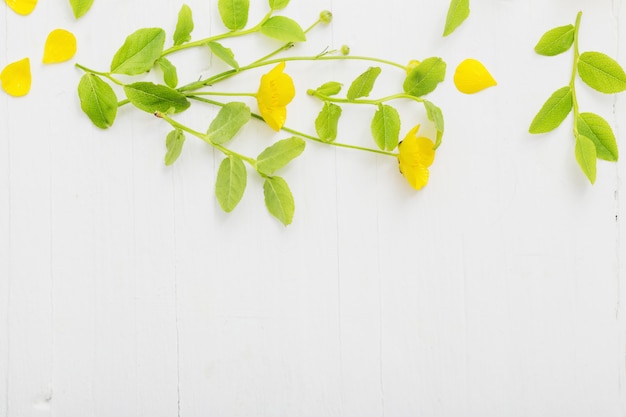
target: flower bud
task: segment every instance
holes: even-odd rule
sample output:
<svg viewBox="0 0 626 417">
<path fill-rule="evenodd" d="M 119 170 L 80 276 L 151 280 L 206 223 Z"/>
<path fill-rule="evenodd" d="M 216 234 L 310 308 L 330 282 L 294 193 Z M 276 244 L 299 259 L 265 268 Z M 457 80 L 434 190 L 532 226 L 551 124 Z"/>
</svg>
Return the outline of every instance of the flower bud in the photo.
<svg viewBox="0 0 626 417">
<path fill-rule="evenodd" d="M 331 23 L 333 17 L 331 12 L 327 10 L 325 10 L 320 13 L 320 21 L 325 24 L 327 24 Z"/>
<path fill-rule="evenodd" d="M 412 70 L 419 66 L 420 62 L 421 61 L 415 60 L 411 60 L 406 67 L 406 71 L 407 75 L 411 73 Z"/>
<path fill-rule="evenodd" d="M 342 45 L 340 51 L 342 55 L 346 56 L 350 54 L 350 47 L 346 45 Z"/>
</svg>

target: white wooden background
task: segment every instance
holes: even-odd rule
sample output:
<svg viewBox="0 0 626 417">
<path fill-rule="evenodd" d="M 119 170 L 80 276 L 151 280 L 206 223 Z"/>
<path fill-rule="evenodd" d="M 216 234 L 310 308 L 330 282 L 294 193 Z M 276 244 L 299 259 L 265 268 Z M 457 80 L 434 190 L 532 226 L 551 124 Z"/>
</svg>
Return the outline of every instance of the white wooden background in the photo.
<svg viewBox="0 0 626 417">
<path fill-rule="evenodd" d="M 626 416 L 626 255 L 623 248 L 626 164 L 599 163 L 597 184 L 590 186 L 575 164 L 570 118 L 553 134 L 530 137 L 527 125 L 547 96 L 570 80 L 571 54 L 550 58 L 536 56 L 532 48 L 545 29 L 574 22 L 577 10 L 583 10 L 580 50 L 601 50 L 626 64 L 626 3 L 620 0 L 472 0 L 471 18 L 449 38 L 441 37 L 448 1 L 293 0 L 284 13 L 306 25 L 323 9 L 333 10 L 333 26 L 314 30 L 308 43 L 290 52 L 309 54 L 348 43 L 355 54 L 367 54 L 404 62 L 436 55 L 449 62 L 448 80 L 430 97 L 446 114 L 446 134 L 431 171 L 431 182 L 420 192 L 411 191 L 389 158 L 308 143 L 307 151 L 283 172 L 295 195 L 297 208 L 293 225 L 285 228 L 264 211 L 260 181 L 251 176 L 245 197 L 233 214 L 222 214 L 212 192 L 219 155 L 191 137 L 174 167 L 163 167 L 165 123 L 126 107 L 108 132 L 97 129 L 81 114 L 75 90 L 80 74 L 71 63 L 75 61 L 104 71 L 126 35 L 141 27 L 160 26 L 173 33 L 179 0 L 97 0 L 87 16 L 75 22 L 66 0 L 42 0 L 33 14 L 22 18 L 0 5 L 0 67 L 29 55 L 34 77 L 31 94 L 18 100 L 0 92 L 0 417 L 28 417 L 387 416 L 550 417 Z M 289 64 L 287 70 L 295 78 L 299 94 L 290 109 L 288 125 L 310 131 L 319 105 L 303 92 L 333 78 L 347 84 L 369 64 Z M 480 58 L 492 72 L 500 85 L 473 96 L 458 94 L 451 81 L 453 69 L 465 57 Z M 626 97 L 598 95 L 580 84 L 581 110 L 598 112 L 610 121 L 625 153 Z M 59 26 L 75 32 L 80 46 L 72 62 L 51 66 L 39 64 L 46 34 Z M 346 109 L 339 140 L 368 145 L 370 109 Z M 195 39 L 222 32 L 214 1 L 186 0 L 195 13 Z M 172 56 L 175 63 L 188 62 L 180 77 L 187 82 L 219 65 L 202 52 Z M 233 145 L 258 150 L 280 137 L 259 124 L 248 126 Z M 242 62 L 272 42 L 230 43 Z M 204 108 L 181 117 L 200 130 L 205 129 L 214 109 Z M 387 67 L 374 95 L 387 94 L 402 76 Z M 403 133 L 425 116 L 407 104 Z M 252 0 L 251 23 L 266 12 L 265 0 Z M 255 90 L 259 73 L 243 89 Z"/>
</svg>

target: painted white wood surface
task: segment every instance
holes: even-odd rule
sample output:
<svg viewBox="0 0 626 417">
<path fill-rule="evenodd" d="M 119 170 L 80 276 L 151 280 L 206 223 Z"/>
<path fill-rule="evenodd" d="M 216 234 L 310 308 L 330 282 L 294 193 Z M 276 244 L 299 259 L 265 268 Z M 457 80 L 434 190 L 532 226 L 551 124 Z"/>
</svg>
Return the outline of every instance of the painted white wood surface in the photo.
<svg viewBox="0 0 626 417">
<path fill-rule="evenodd" d="M 444 109 L 447 131 L 432 168 L 430 185 L 415 194 L 387 158 L 312 144 L 284 173 L 297 199 L 294 224 L 285 229 L 264 211 L 260 182 L 252 177 L 242 204 L 230 215 L 221 212 L 212 191 L 220 156 L 191 138 L 175 167 L 163 167 L 165 125 L 157 119 L 124 108 L 112 129 L 100 132 L 81 114 L 75 91 L 80 74 L 70 63 L 44 67 L 39 62 L 46 33 L 59 26 L 74 31 L 80 44 L 75 61 L 104 70 L 125 36 L 140 27 L 163 26 L 171 35 L 180 2 L 169 0 L 97 0 L 88 15 L 75 22 L 65 0 L 41 1 L 32 16 L 20 17 L 0 6 L 0 66 L 30 55 L 34 79 L 31 94 L 19 100 L 0 93 L 0 417 L 340 416 L 617 417 L 626 415 L 626 299 L 623 209 L 626 205 L 625 164 L 600 163 L 596 186 L 589 186 L 574 161 L 570 118 L 554 133 L 535 138 L 526 133 L 529 122 L 551 92 L 569 81 L 571 56 L 537 57 L 532 48 L 545 29 L 572 22 L 582 9 L 581 50 L 601 50 L 625 62 L 626 7 L 621 0 L 472 0 L 471 18 L 449 38 L 441 38 L 447 1 L 294 0 L 284 13 L 306 24 L 327 8 L 336 16 L 332 26 L 313 31 L 303 53 L 349 44 L 354 54 L 369 54 L 402 62 L 437 55 L 449 62 L 448 80 L 430 97 Z M 318 105 L 302 92 L 332 78 L 347 83 L 368 64 L 323 65 L 288 64 L 299 92 L 288 123 L 309 131 Z M 479 58 L 490 68 L 500 85 L 475 96 L 460 95 L 450 82 L 453 69 L 465 57 Z M 600 96 L 580 86 L 581 108 L 602 114 L 614 125 L 620 146 L 624 146 L 625 97 Z M 195 38 L 221 32 L 215 1 L 188 0 L 196 21 Z M 357 109 L 349 111 L 339 133 L 346 142 L 369 139 L 369 111 Z M 277 137 L 258 125 L 247 126 L 237 146 L 258 151 Z M 180 75 L 189 81 L 213 63 L 206 54 L 191 53 L 179 58 L 190 66 Z M 202 130 L 214 110 L 207 109 L 182 117 Z M 265 2 L 253 0 L 251 22 L 265 13 Z M 254 56 L 254 47 L 233 46 L 238 54 Z M 398 81 L 392 77 L 381 81 L 380 88 Z"/>
</svg>

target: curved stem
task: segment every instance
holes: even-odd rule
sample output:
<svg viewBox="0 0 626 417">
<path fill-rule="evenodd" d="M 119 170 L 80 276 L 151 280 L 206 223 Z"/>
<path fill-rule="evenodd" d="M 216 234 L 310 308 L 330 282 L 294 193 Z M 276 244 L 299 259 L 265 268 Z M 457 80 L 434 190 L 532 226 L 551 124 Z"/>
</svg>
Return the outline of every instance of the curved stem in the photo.
<svg viewBox="0 0 626 417">
<path fill-rule="evenodd" d="M 382 103 L 394 100 L 401 99 L 408 99 L 419 103 L 423 103 L 424 99 L 407 94 L 401 93 L 388 96 L 375 100 L 357 99 L 353 99 L 341 98 L 333 97 L 321 94 L 314 90 L 310 89 L 307 92 L 308 94 L 316 97 L 323 101 L 326 101 L 334 103 L 355 104 L 375 105 L 377 106 Z"/>
<path fill-rule="evenodd" d="M 578 137 L 578 132 L 577 121 L 579 114 L 579 107 L 577 101 L 575 82 L 577 74 L 577 68 L 580 55 L 579 50 L 578 39 L 580 23 L 582 15 L 580 10 L 577 15 L 574 31 L 574 56 L 572 68 L 572 72 L 569 85 L 571 90 L 572 96 L 573 105 L 574 125 L 573 131 L 576 138 Z"/>
<path fill-rule="evenodd" d="M 274 51 L 268 54 L 261 58 L 260 58 L 253 62 L 253 64 L 259 63 L 267 60 L 285 50 L 292 48 L 296 44 L 293 42 L 287 42 L 282 46 Z M 307 34 L 319 24 L 322 22 L 321 17 L 304 31 L 305 36 Z"/>
<path fill-rule="evenodd" d="M 203 91 L 201 92 L 185 93 L 185 96 L 192 98 L 194 95 L 199 96 L 217 96 L 238 97 L 242 96 L 251 97 L 257 97 L 257 93 L 245 93 L 223 92 L 212 92 Z"/>
<path fill-rule="evenodd" d="M 114 78 L 111 74 L 111 73 L 102 72 L 93 70 L 84 66 L 80 64 L 76 63 L 75 66 L 83 71 L 104 77 L 108 79 L 114 83 L 121 86 L 124 86 L 125 84 L 118 80 Z"/>
</svg>

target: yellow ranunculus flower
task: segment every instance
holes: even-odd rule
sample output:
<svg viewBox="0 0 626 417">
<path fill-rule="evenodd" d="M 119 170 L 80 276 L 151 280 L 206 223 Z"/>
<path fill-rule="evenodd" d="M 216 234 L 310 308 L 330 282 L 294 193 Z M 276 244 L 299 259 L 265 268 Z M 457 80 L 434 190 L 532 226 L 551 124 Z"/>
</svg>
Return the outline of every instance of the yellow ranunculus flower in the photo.
<svg viewBox="0 0 626 417">
<path fill-rule="evenodd" d="M 435 155 L 434 144 L 431 140 L 425 137 L 417 137 L 417 133 L 421 125 L 417 125 L 407 134 L 403 141 L 398 145 L 399 155 L 398 159 L 400 171 L 414 189 L 419 190 L 427 184 L 429 179 L 429 172 L 428 167 L 433 163 Z"/>
<path fill-rule="evenodd" d="M 8 6 L 17 13 L 21 15 L 28 15 L 33 11 L 37 4 L 37 0 L 5 0 Z"/>
<path fill-rule="evenodd" d="M 47 37 L 44 48 L 43 63 L 48 64 L 53 63 L 57 63 L 69 60 L 73 57 L 76 51 L 76 37 L 70 32 L 63 29 L 54 29 Z"/>
<path fill-rule="evenodd" d="M 498 85 L 496 81 L 482 63 L 477 60 L 469 58 L 460 63 L 456 69 L 454 76 L 454 84 L 460 92 L 467 94 L 473 94 L 493 86 Z"/>
<path fill-rule="evenodd" d="M 281 62 L 269 72 L 261 77 L 260 87 L 257 93 L 257 100 L 260 113 L 267 124 L 274 130 L 279 131 L 285 123 L 287 111 L 286 106 L 291 102 L 295 95 L 295 89 L 293 81 L 288 74 L 283 73 L 285 66 L 285 62 Z"/>
<path fill-rule="evenodd" d="M 18 97 L 26 95 L 30 90 L 32 80 L 30 66 L 29 58 L 24 58 L 24 59 L 11 63 L 4 68 L 0 74 L 0 81 L 5 92 L 13 96 Z"/>
</svg>

